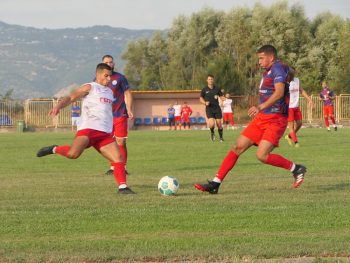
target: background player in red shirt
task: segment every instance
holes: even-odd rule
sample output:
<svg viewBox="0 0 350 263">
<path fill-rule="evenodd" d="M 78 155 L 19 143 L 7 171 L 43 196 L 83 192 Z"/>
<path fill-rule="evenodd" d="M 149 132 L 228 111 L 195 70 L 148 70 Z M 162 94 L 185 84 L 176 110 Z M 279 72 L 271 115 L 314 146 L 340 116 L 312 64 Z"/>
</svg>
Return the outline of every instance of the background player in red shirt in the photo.
<svg viewBox="0 0 350 263">
<path fill-rule="evenodd" d="M 133 117 L 132 107 L 133 99 L 129 86 L 128 82 L 125 76 L 118 72 L 114 71 L 115 64 L 112 55 L 104 55 L 101 62 L 105 63 L 111 67 L 113 71 L 109 85 L 113 92 L 115 99 L 113 103 L 113 117 L 114 135 L 124 160 L 125 168 L 127 163 L 127 149 L 126 142 L 128 135 L 128 118 L 132 119 Z M 108 175 L 113 175 L 113 166 L 111 165 L 109 170 L 105 173 Z M 126 171 L 127 175 L 129 173 Z"/>
<path fill-rule="evenodd" d="M 240 135 L 235 144 L 224 159 L 214 179 L 206 184 L 195 184 L 195 187 L 199 190 L 215 194 L 217 193 L 221 183 L 229 171 L 235 166 L 236 162 L 241 154 L 254 145 L 258 145 L 256 156 L 261 162 L 291 171 L 294 178 L 294 188 L 297 188 L 303 182 L 306 171 L 306 167 L 296 164 L 280 155 L 271 153 L 275 147 L 278 147 L 279 141 L 283 135 L 287 126 L 288 104 L 288 88 L 287 83 L 288 67 L 277 60 L 277 51 L 272 45 L 264 45 L 257 51 L 258 57 L 259 65 L 266 70 L 263 75 L 259 90 L 260 105 L 251 107 L 248 111 L 248 115 L 254 118 Z"/>
<path fill-rule="evenodd" d="M 181 108 L 181 115 L 183 122 L 184 129 L 188 129 L 189 131 L 190 127 L 190 117 L 192 113 L 192 109 L 187 104 L 187 102 L 184 102 L 184 104 Z"/>
</svg>

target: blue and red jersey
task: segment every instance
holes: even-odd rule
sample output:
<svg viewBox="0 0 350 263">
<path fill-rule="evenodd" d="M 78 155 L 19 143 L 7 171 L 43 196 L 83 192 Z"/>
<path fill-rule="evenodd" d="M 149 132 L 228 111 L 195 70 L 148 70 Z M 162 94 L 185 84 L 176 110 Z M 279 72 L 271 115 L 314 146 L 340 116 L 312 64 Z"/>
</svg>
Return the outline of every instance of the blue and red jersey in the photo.
<svg viewBox="0 0 350 263">
<path fill-rule="evenodd" d="M 125 100 L 124 92 L 128 90 L 129 89 L 129 85 L 127 80 L 125 76 L 118 72 L 113 71 L 110 82 L 108 86 L 108 87 L 112 89 L 114 98 L 113 105 L 112 104 L 113 116 L 114 118 L 123 117 L 127 117 L 128 115 Z"/>
<path fill-rule="evenodd" d="M 333 101 L 329 98 L 334 96 L 333 90 L 332 92 L 327 86 L 325 89 L 324 87 L 320 93 L 320 98 L 323 99 L 324 105 L 325 106 L 333 106 Z"/>
<path fill-rule="evenodd" d="M 289 89 L 287 81 L 288 71 L 289 73 L 289 67 L 285 64 L 280 61 L 276 61 L 271 67 L 264 72 L 261 82 L 259 90 L 260 104 L 266 101 L 271 97 L 275 90 L 275 84 L 280 83 L 284 83 L 285 85 L 284 96 L 276 101 L 273 105 L 268 108 L 264 109 L 262 113 L 265 114 L 274 114 L 278 113 L 283 115 L 288 116 L 289 93 L 288 89 Z"/>
</svg>

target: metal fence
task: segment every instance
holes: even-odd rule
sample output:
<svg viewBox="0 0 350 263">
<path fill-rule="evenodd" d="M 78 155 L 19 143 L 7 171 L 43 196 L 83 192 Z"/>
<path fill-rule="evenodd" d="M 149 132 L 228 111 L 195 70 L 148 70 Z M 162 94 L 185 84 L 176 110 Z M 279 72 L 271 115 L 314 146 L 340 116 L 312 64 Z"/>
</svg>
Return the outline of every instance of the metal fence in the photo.
<svg viewBox="0 0 350 263">
<path fill-rule="evenodd" d="M 25 127 L 56 127 L 54 128 L 71 126 L 71 108 L 67 107 L 61 110 L 59 115 L 52 119 L 48 114 L 50 109 L 57 104 L 59 100 L 55 99 L 31 99 L 24 101 L 0 101 L 0 126 L 15 126 L 20 121 L 25 121 Z M 311 95 L 314 106 L 312 109 L 308 104 L 307 101 L 304 97 L 300 97 L 300 106 L 303 116 L 303 123 L 318 124 L 323 122 L 323 102 L 319 100 L 319 95 Z M 342 94 L 338 96 L 337 95 L 334 103 L 334 111 L 337 122 L 348 121 L 350 120 L 350 94 Z M 246 109 L 251 105 L 255 104 L 258 98 L 253 96 L 234 96 L 233 98 L 234 112 L 244 111 L 246 115 Z M 80 101 L 76 103 L 80 106 Z"/>
</svg>

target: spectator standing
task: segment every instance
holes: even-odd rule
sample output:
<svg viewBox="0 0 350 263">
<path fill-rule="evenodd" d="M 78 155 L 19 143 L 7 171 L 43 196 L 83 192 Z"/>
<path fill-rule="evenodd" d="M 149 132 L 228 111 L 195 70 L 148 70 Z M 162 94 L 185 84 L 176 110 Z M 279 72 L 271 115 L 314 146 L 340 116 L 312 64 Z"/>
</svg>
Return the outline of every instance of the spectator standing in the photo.
<svg viewBox="0 0 350 263">
<path fill-rule="evenodd" d="M 187 101 L 186 103 L 185 101 L 184 104 L 182 108 L 181 109 L 181 116 L 183 121 L 183 125 L 184 129 L 185 129 L 189 130 L 191 125 L 190 122 L 190 117 L 192 114 L 192 110 L 189 105 L 188 107 Z"/>
<path fill-rule="evenodd" d="M 79 103 L 75 102 L 72 105 L 71 112 L 72 128 L 73 131 L 75 127 L 76 129 L 78 125 L 79 127 L 80 119 L 81 109 L 78 104 Z"/>
<path fill-rule="evenodd" d="M 172 130 L 173 125 L 175 130 L 175 110 L 173 106 L 173 104 L 170 104 L 168 109 L 167 112 L 168 116 L 168 120 L 169 130 Z"/>
<path fill-rule="evenodd" d="M 173 107 L 174 107 L 175 111 L 175 115 L 174 113 L 175 119 L 175 130 L 179 129 L 180 131 L 181 129 L 181 105 L 178 104 L 178 101 L 176 101 Z"/>
</svg>

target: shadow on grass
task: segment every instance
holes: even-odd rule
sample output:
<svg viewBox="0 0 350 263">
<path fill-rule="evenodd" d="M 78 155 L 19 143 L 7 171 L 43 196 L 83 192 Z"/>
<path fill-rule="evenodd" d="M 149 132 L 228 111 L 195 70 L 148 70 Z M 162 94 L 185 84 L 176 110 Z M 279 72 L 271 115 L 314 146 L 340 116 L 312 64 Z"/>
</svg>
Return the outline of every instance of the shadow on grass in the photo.
<svg viewBox="0 0 350 263">
<path fill-rule="evenodd" d="M 339 184 L 329 185 L 323 185 L 316 187 L 320 190 L 325 191 L 334 191 L 345 190 L 350 188 L 350 183 L 337 183 Z"/>
</svg>

